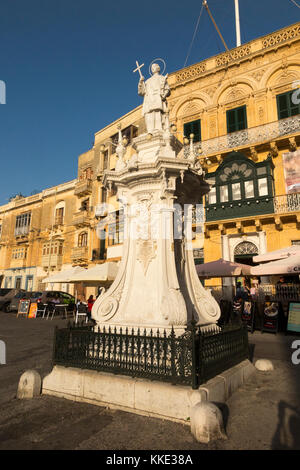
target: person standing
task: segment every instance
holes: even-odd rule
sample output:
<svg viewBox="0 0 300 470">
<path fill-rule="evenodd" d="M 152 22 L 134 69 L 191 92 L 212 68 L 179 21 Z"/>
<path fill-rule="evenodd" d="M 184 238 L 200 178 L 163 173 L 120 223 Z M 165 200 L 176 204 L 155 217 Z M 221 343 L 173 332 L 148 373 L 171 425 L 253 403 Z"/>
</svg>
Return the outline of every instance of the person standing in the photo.
<svg viewBox="0 0 300 470">
<path fill-rule="evenodd" d="M 89 299 L 88 297 L 88 302 L 87 315 L 89 320 L 91 320 L 91 312 L 93 305 L 95 301 L 95 298 L 94 300 L 93 295 L 90 295 Z"/>
</svg>

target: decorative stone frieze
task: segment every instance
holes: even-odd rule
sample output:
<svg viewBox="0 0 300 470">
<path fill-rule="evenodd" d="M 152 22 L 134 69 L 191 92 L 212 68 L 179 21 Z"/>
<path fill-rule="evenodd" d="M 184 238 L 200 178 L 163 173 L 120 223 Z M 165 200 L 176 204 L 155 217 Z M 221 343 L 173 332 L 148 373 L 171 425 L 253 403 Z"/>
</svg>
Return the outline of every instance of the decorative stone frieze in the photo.
<svg viewBox="0 0 300 470">
<path fill-rule="evenodd" d="M 298 23 L 297 25 L 290 27 L 278 32 L 279 33 L 272 34 L 262 39 L 262 48 L 272 47 L 278 44 L 282 43 L 300 36 L 300 26 Z"/>
</svg>

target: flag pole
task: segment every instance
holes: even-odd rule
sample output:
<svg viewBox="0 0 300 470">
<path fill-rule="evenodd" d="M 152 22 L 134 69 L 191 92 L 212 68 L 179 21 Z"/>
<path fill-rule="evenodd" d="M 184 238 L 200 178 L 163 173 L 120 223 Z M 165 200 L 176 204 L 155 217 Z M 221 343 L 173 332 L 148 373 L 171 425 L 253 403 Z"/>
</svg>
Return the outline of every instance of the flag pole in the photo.
<svg viewBox="0 0 300 470">
<path fill-rule="evenodd" d="M 241 44 L 241 39 L 240 24 L 239 7 L 239 0 L 235 0 L 235 10 L 236 28 L 236 47 L 239 47 Z"/>
</svg>

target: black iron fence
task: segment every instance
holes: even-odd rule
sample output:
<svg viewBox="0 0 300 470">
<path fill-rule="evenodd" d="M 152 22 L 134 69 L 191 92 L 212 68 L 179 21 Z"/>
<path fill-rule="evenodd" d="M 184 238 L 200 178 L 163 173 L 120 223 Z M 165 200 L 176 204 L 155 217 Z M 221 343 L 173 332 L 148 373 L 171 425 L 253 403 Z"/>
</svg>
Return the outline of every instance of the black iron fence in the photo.
<svg viewBox="0 0 300 470">
<path fill-rule="evenodd" d="M 182 384 L 191 385 L 195 390 L 200 385 L 211 378 L 249 357 L 247 331 L 243 325 L 227 328 L 213 330 L 205 333 L 194 325 L 181 336 L 176 336 L 173 328 L 170 333 L 156 331 L 144 332 L 125 329 L 98 328 L 79 324 L 55 330 L 53 364 L 58 365 L 88 369 L 170 382 L 174 384 Z"/>
</svg>

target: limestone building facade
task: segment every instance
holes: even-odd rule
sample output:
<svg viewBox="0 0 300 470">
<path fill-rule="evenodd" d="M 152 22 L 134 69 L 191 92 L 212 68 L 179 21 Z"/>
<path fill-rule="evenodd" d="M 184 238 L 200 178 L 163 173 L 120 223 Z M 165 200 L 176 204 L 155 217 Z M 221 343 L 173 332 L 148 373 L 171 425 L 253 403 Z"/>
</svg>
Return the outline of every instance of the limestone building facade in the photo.
<svg viewBox="0 0 300 470">
<path fill-rule="evenodd" d="M 286 154 L 297 155 L 300 139 L 300 22 L 168 75 L 171 92 L 168 102 L 173 133 L 182 142 L 186 143 L 183 152 L 190 148 L 190 137 L 212 189 L 205 198 L 205 221 L 203 233 L 197 234 L 194 241 L 195 263 L 212 261 L 221 258 L 251 263 L 252 256 L 300 242 L 300 190 L 295 187 L 288 191 L 285 164 Z M 119 127 L 126 142 L 125 161 L 135 153 L 130 141 L 146 130 L 139 106 L 95 134 L 93 147 L 78 157 L 78 179 L 45 190 L 32 196 L 15 198 L 0 208 L 0 273 L 3 287 L 15 287 L 31 290 L 44 290 L 45 286 L 41 281 L 50 274 L 77 265 L 89 267 L 95 264 L 121 259 L 123 230 L 121 213 L 114 192 L 103 185 L 104 170 L 115 168 Z M 102 202 L 108 203 L 108 212 L 116 212 L 111 220 L 103 209 Z M 73 285 L 54 286 L 73 293 Z M 99 240 L 99 230 L 103 234 Z"/>
</svg>

